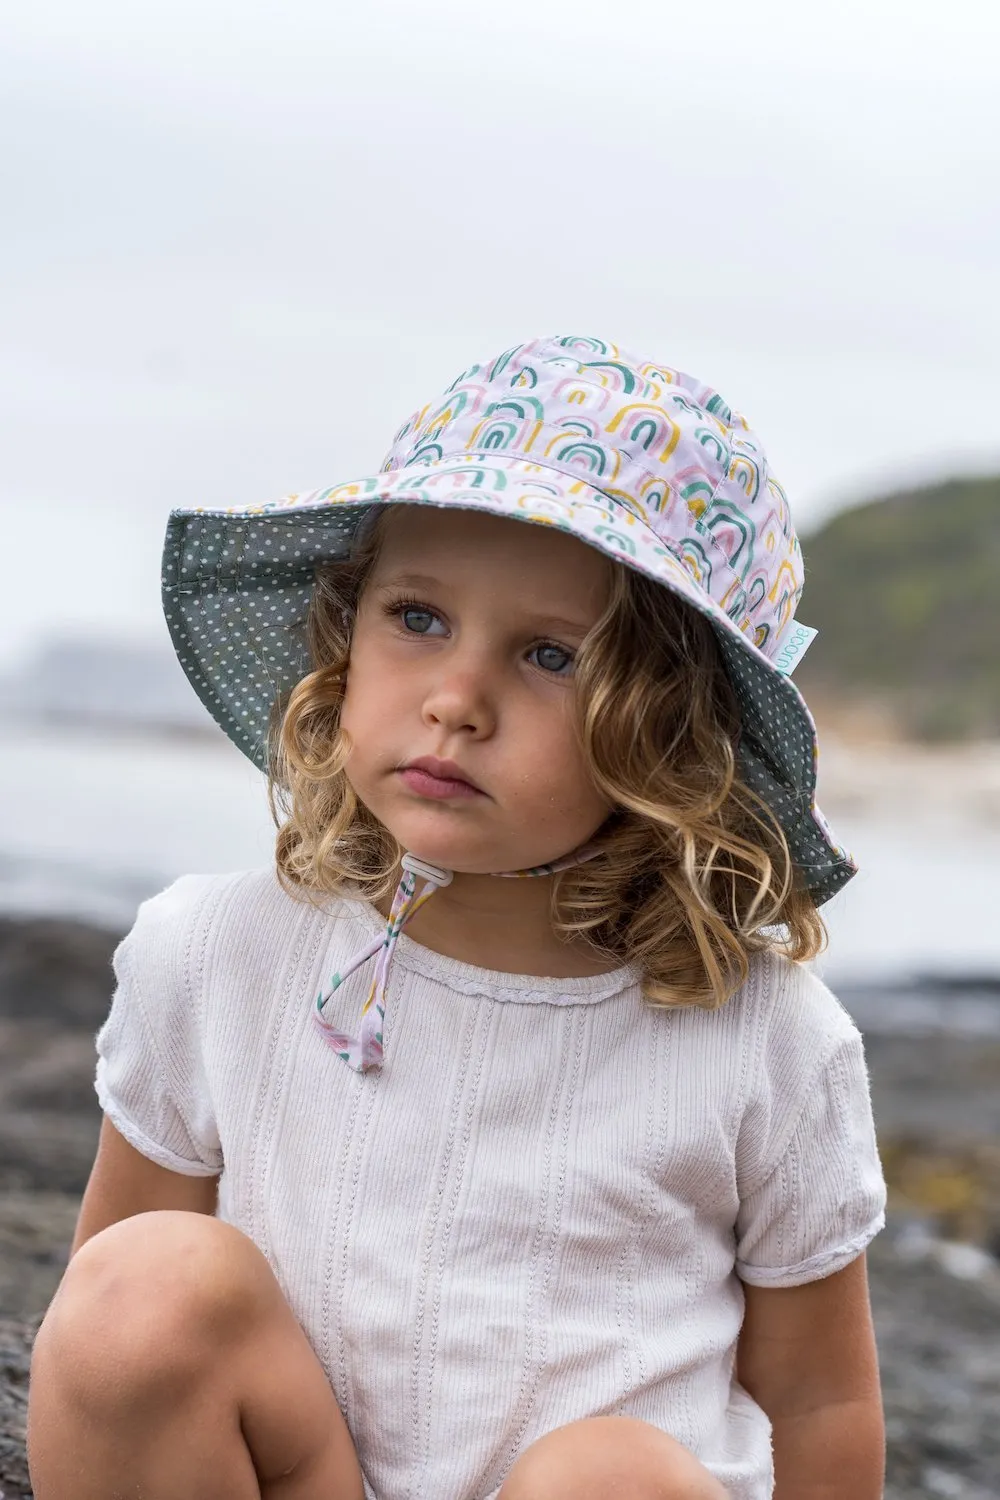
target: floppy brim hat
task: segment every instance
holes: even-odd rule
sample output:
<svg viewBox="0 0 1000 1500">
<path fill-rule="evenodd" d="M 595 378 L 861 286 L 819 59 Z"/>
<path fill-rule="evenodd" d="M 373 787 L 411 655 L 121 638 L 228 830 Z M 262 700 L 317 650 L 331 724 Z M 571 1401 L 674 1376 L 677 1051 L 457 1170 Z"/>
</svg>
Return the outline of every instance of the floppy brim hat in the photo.
<svg viewBox="0 0 1000 1500">
<path fill-rule="evenodd" d="M 163 606 L 175 649 L 195 692 L 228 736 L 260 768 L 266 770 L 273 705 L 311 669 L 304 628 L 318 566 L 349 557 L 357 529 L 373 507 L 397 504 L 467 508 L 535 525 L 556 527 L 665 586 L 711 622 L 741 709 L 740 772 L 779 818 L 792 854 L 817 905 L 829 899 L 856 873 L 857 865 L 833 834 L 815 801 L 817 746 L 815 726 L 803 697 L 778 662 L 788 651 L 802 576 L 794 571 L 797 548 L 780 489 L 764 471 L 763 455 L 744 421 L 706 387 L 661 365 L 629 363 L 615 346 L 569 338 L 535 341 L 463 373 L 435 409 L 423 408 L 400 431 L 381 473 L 257 506 L 174 510 L 169 519 L 163 557 Z M 635 391 L 603 383 L 590 369 L 611 364 L 643 380 L 644 407 L 659 408 L 655 390 L 684 403 L 668 415 L 681 435 L 666 430 L 673 448 L 658 473 L 657 450 L 641 415 L 617 420 Z M 588 403 L 569 397 L 610 391 L 620 399 L 604 404 L 600 423 L 579 410 Z M 557 377 L 562 380 L 564 401 L 524 396 Z M 719 469 L 695 479 L 684 436 L 698 445 L 697 461 Z M 593 356 L 595 343 L 617 359 L 581 359 L 581 344 Z M 754 501 L 744 473 L 750 466 L 757 479 Z M 755 518 L 752 505 L 763 491 L 768 495 Z M 505 444 L 489 440 L 504 422 Z M 522 408 L 520 419 L 496 409 Z"/>
</svg>

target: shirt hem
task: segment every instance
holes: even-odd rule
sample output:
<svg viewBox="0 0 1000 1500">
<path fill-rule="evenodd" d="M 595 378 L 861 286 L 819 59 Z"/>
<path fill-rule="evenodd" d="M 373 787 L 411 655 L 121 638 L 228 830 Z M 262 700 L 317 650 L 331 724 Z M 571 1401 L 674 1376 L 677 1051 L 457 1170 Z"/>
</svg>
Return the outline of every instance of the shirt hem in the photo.
<svg viewBox="0 0 1000 1500">
<path fill-rule="evenodd" d="M 789 1267 L 762 1267 L 737 1261 L 734 1267 L 740 1279 L 748 1284 L 764 1287 L 794 1286 L 825 1278 L 844 1268 L 859 1256 L 885 1225 L 885 1214 L 883 1210 L 864 1230 L 836 1249 L 822 1252 Z"/>
<path fill-rule="evenodd" d="M 169 1170 L 188 1176 L 218 1176 L 222 1170 L 222 1163 L 217 1167 L 184 1158 L 164 1147 L 150 1138 L 124 1114 L 104 1088 L 98 1087 L 97 1092 L 101 1109 L 124 1139 L 144 1156 Z"/>
</svg>

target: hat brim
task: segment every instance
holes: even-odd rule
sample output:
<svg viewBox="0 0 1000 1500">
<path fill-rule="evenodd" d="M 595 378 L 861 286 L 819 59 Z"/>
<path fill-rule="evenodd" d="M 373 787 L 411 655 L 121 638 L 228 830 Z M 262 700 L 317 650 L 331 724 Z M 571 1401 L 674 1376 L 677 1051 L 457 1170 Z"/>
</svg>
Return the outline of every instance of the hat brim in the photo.
<svg viewBox="0 0 1000 1500">
<path fill-rule="evenodd" d="M 857 871 L 856 863 L 835 838 L 815 801 L 817 745 L 814 721 L 800 693 L 699 584 L 647 523 L 580 478 L 497 454 L 457 456 L 441 466 L 405 468 L 256 508 L 177 510 L 169 517 L 163 557 L 163 603 L 169 631 L 183 669 L 205 707 L 232 741 L 261 769 L 266 771 L 272 706 L 310 670 L 305 624 L 317 566 L 349 557 L 356 528 L 373 505 L 405 504 L 459 507 L 560 529 L 665 585 L 712 623 L 742 711 L 741 773 L 749 786 L 769 804 L 781 823 L 791 852 L 817 905 L 831 898 Z"/>
</svg>

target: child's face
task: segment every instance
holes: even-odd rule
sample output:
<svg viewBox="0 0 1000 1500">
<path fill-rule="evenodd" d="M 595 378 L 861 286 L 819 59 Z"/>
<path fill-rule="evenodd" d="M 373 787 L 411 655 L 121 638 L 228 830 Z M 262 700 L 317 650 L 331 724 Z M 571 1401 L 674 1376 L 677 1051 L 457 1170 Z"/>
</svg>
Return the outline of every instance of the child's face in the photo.
<svg viewBox="0 0 1000 1500">
<path fill-rule="evenodd" d="M 594 835 L 612 808 L 592 785 L 574 730 L 573 656 L 607 604 L 611 564 L 589 546 L 557 530 L 469 511 L 394 505 L 386 517 L 383 548 L 359 602 L 341 717 L 352 746 L 345 773 L 357 795 L 406 850 L 459 873 L 482 874 L 531 867 L 563 856 Z M 431 798 L 417 775 L 400 771 L 419 757 L 453 761 L 480 790 L 477 794 Z"/>
</svg>

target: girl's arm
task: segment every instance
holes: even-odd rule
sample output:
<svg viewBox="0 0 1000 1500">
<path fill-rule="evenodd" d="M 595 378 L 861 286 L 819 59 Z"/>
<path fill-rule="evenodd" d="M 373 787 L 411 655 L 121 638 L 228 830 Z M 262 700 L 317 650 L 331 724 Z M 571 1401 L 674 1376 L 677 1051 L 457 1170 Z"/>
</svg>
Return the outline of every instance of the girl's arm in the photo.
<svg viewBox="0 0 1000 1500">
<path fill-rule="evenodd" d="M 218 1176 L 190 1176 L 171 1171 L 144 1157 L 114 1127 L 108 1117 L 103 1117 L 98 1149 L 83 1198 L 70 1251 L 70 1260 L 86 1241 L 110 1225 L 139 1213 L 164 1209 L 182 1210 L 214 1216 L 217 1205 Z"/>
<path fill-rule="evenodd" d="M 775 1470 L 774 1500 L 881 1500 L 884 1480 L 884 1429 L 876 1348 L 868 1293 L 866 1259 L 863 1254 L 844 1269 L 823 1279 L 785 1289 L 745 1285 L 745 1314 L 738 1345 L 737 1378 L 772 1421 Z"/>
</svg>

